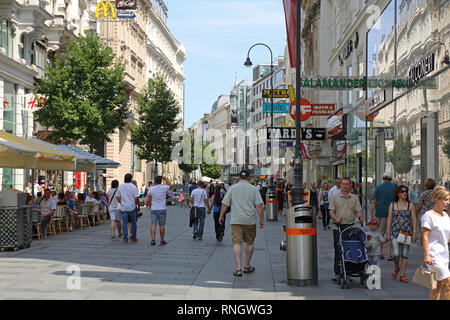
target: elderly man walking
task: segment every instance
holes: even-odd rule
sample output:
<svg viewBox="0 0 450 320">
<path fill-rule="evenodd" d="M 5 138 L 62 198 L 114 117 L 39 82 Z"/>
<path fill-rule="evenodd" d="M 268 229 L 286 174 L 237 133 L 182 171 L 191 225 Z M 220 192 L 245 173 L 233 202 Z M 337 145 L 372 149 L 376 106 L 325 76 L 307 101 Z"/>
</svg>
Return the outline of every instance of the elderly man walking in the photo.
<svg viewBox="0 0 450 320">
<path fill-rule="evenodd" d="M 339 246 L 339 231 L 336 224 L 340 224 L 341 230 L 353 225 L 357 215 L 362 224 L 364 221 L 361 206 L 358 197 L 350 192 L 351 188 L 351 182 L 350 178 L 343 178 L 340 187 L 340 192 L 335 194 L 330 200 L 329 209 L 331 218 L 335 223 L 333 228 L 334 246 L 335 250 L 334 267 L 335 276 L 332 280 L 337 282 L 337 278 L 340 274 L 340 256 L 341 254 Z"/>
<path fill-rule="evenodd" d="M 234 257 L 236 264 L 236 269 L 233 276 L 242 276 L 241 254 L 242 250 L 241 246 L 243 241 L 246 243 L 245 250 L 245 264 L 243 270 L 244 273 L 250 273 L 256 270 L 250 263 L 254 249 L 254 242 L 256 235 L 256 216 L 259 215 L 260 228 L 264 228 L 264 223 L 263 200 L 257 188 L 250 184 L 250 171 L 244 168 L 240 173 L 240 181 L 229 188 L 222 202 L 222 207 L 220 213 L 219 222 L 222 226 L 224 222 L 224 216 L 228 208 L 231 207 L 231 231 Z"/>
<path fill-rule="evenodd" d="M 131 241 L 134 243 L 138 242 L 138 238 L 136 237 L 137 229 L 137 212 L 136 208 L 139 203 L 139 197 L 140 195 L 137 188 L 132 182 L 132 174 L 127 173 L 124 179 L 124 183 L 119 186 L 117 193 L 117 199 L 121 206 L 123 230 L 123 242 L 128 244 L 128 222 L 130 221 L 132 225 L 132 230 Z"/>
</svg>

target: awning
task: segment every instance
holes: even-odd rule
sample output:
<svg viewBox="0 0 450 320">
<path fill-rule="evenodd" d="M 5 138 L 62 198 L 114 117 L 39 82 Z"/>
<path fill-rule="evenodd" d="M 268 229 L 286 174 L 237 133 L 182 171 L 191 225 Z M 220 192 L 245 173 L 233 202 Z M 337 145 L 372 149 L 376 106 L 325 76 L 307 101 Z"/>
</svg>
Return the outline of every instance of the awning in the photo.
<svg viewBox="0 0 450 320">
<path fill-rule="evenodd" d="M 69 152 L 71 151 L 83 156 L 84 156 L 92 160 L 95 164 L 96 169 L 98 170 L 112 168 L 118 168 L 120 165 L 120 163 L 107 159 L 80 149 L 72 146 L 66 145 L 58 145 L 61 149 L 66 151 Z"/>
<path fill-rule="evenodd" d="M 76 166 L 74 171 L 83 172 L 94 172 L 96 169 L 95 163 L 94 159 L 90 158 L 83 154 L 70 150 L 66 148 L 62 147 L 64 145 L 54 145 L 45 141 L 33 138 L 28 139 L 36 143 L 41 144 L 52 147 L 54 147 L 60 150 L 65 153 L 70 154 L 74 156 L 76 160 Z"/>
<path fill-rule="evenodd" d="M 76 166 L 76 160 L 74 155 L 61 150 L 54 145 L 50 144 L 47 145 L 33 141 L 33 140 L 15 136 L 4 131 L 0 131 L 1 146 L 4 151 L 0 153 L 0 167 L 6 168 L 29 169 L 55 170 L 74 171 Z"/>
</svg>

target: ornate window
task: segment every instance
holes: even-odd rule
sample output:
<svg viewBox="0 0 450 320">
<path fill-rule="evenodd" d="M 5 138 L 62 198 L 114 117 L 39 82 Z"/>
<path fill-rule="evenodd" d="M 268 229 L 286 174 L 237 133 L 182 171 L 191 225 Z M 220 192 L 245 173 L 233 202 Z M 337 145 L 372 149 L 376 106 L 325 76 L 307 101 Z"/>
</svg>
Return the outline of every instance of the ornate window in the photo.
<svg viewBox="0 0 450 320">
<path fill-rule="evenodd" d="M 13 58 L 13 42 L 14 28 L 12 24 L 9 20 L 0 20 L 0 47 L 4 49 L 5 53 L 8 57 Z"/>
</svg>

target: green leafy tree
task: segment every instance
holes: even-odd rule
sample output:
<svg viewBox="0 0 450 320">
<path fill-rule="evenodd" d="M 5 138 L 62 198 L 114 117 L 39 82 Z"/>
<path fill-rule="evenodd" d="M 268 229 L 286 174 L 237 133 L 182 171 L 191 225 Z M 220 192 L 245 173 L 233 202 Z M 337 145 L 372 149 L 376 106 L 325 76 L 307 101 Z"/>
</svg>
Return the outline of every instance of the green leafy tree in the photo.
<svg viewBox="0 0 450 320">
<path fill-rule="evenodd" d="M 183 171 L 190 174 L 193 171 L 197 169 L 200 164 L 201 175 L 209 177 L 213 179 L 217 179 L 221 177 L 222 173 L 221 167 L 217 163 L 217 158 L 209 143 L 203 143 L 203 137 L 195 142 L 193 136 L 190 137 L 191 142 L 191 146 L 190 150 L 191 152 L 190 163 L 185 163 L 179 164 L 179 168 Z"/>
<path fill-rule="evenodd" d="M 131 142 L 138 147 L 137 156 L 149 162 L 154 161 L 155 165 L 155 171 L 157 173 L 158 163 L 171 162 L 171 154 L 176 142 L 172 140 L 172 134 L 179 128 L 181 121 L 179 117 L 181 110 L 173 92 L 169 88 L 163 76 L 159 74 L 155 74 L 148 82 L 147 87 L 137 96 L 137 111 L 138 115 L 137 124 L 130 125 L 131 138 Z"/>
<path fill-rule="evenodd" d="M 91 152 L 93 152 L 95 143 L 105 140 L 111 141 L 108 136 L 118 128 L 123 127 L 129 114 L 125 93 L 126 85 L 124 81 L 124 65 L 122 59 L 117 59 L 111 48 L 102 43 L 96 34 L 90 33 L 88 35 L 76 38 L 71 42 L 66 53 L 59 54 L 55 58 L 54 65 L 47 68 L 45 77 L 35 83 L 36 93 L 45 96 L 47 100 L 38 102 L 38 110 L 34 113 L 35 119 L 42 125 L 53 129 L 47 139 L 57 143 L 79 140 L 81 144 L 89 146 Z"/>
<path fill-rule="evenodd" d="M 394 166 L 396 172 L 402 175 L 410 172 L 412 168 L 413 164 L 412 153 L 412 145 L 411 138 L 410 134 L 404 135 L 401 131 L 397 136 L 395 141 L 395 145 L 394 152 L 389 155 L 389 157 Z"/>
</svg>

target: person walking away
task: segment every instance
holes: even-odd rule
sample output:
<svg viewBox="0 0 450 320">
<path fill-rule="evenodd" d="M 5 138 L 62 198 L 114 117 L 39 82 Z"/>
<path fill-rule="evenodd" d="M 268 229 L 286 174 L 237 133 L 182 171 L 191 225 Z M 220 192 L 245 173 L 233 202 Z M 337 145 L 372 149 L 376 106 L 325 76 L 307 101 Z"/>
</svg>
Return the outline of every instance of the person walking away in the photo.
<svg viewBox="0 0 450 320">
<path fill-rule="evenodd" d="M 127 224 L 130 219 L 132 226 L 131 241 L 134 243 L 138 242 L 138 238 L 136 237 L 137 231 L 136 215 L 137 215 L 136 207 L 139 202 L 139 193 L 135 185 L 131 183 L 132 181 L 132 174 L 127 173 L 124 178 L 124 183 L 119 186 L 117 193 L 117 199 L 121 206 L 123 229 L 123 242 L 128 244 L 128 231 Z"/>
<path fill-rule="evenodd" d="M 151 245 L 156 245 L 156 228 L 157 224 L 159 225 L 160 237 L 160 244 L 164 246 L 167 242 L 165 240 L 165 229 L 167 213 L 167 207 L 166 197 L 169 190 L 171 189 L 172 185 L 169 180 L 165 177 L 157 176 L 154 181 L 155 185 L 149 189 L 148 193 L 149 205 L 151 209 L 151 228 L 150 232 L 151 236 Z M 163 179 L 166 185 L 162 184 Z"/>
<path fill-rule="evenodd" d="M 110 217 L 110 224 L 111 238 L 115 238 L 115 229 L 117 226 L 118 236 L 119 238 L 123 235 L 122 230 L 122 217 L 120 204 L 118 201 L 117 195 L 119 184 L 119 180 L 114 180 L 111 182 L 111 186 L 107 193 L 107 195 L 109 200 L 108 205 L 108 209 Z"/>
<path fill-rule="evenodd" d="M 430 210 L 434 207 L 434 203 L 431 195 L 433 190 L 435 187 L 435 182 L 432 178 L 427 178 L 424 183 L 425 191 L 421 193 L 418 204 L 416 208 L 416 211 L 418 215 L 418 222 L 420 223 L 421 222 L 421 218 L 425 213 L 426 212 Z M 420 224 L 418 227 L 420 231 L 421 229 Z M 418 234 L 421 235 L 421 233 Z M 420 240 L 422 239 L 417 239 Z"/>
<path fill-rule="evenodd" d="M 223 240 L 225 228 L 225 215 L 224 218 L 223 224 L 219 223 L 220 214 L 220 210 L 222 205 L 222 201 L 224 197 L 224 195 L 222 192 L 222 187 L 220 184 L 216 184 L 213 196 L 210 199 L 210 208 L 213 208 L 213 215 L 215 224 L 215 228 L 216 238 L 219 242 Z"/>
<path fill-rule="evenodd" d="M 40 202 L 41 220 L 42 234 L 42 238 L 45 238 L 46 232 L 45 234 L 47 224 L 51 219 L 51 218 L 55 212 L 56 208 L 56 201 L 54 201 L 51 197 L 51 190 L 47 188 L 47 189 L 44 190 L 44 197 L 42 201 Z"/>
<path fill-rule="evenodd" d="M 328 196 L 329 201 L 331 201 L 332 197 L 336 194 L 339 194 L 341 190 L 340 188 L 342 180 L 340 177 L 336 179 L 335 184 L 329 191 Z"/>
<path fill-rule="evenodd" d="M 310 196 L 310 205 L 312 206 L 313 210 L 313 215 L 319 215 L 318 200 L 318 192 L 316 186 L 315 182 L 311 183 Z"/>
<path fill-rule="evenodd" d="M 450 239 L 450 219 L 447 213 L 445 212 L 450 204 L 450 191 L 443 187 L 436 187 L 433 191 L 431 195 L 435 204 L 433 208 L 425 213 L 421 218 L 422 232 L 422 243 L 424 254 L 424 264 L 432 265 L 436 275 L 437 284 L 436 288 L 431 290 L 429 297 L 430 300 L 450 300 L 450 282 L 449 259 L 448 243 Z M 444 286 L 444 289 L 441 296 L 441 291 Z"/>
<path fill-rule="evenodd" d="M 392 248 L 395 268 L 391 278 L 396 279 L 399 271 L 400 271 L 400 282 L 407 283 L 408 281 L 405 276 L 408 260 L 408 255 L 411 242 L 416 242 L 416 227 L 417 225 L 415 207 L 410 203 L 408 195 L 408 188 L 402 184 L 396 188 L 394 195 L 394 202 L 390 204 L 387 224 L 386 237 L 387 241 L 392 241 Z M 400 258 L 401 260 L 401 268 L 400 265 Z"/>
<path fill-rule="evenodd" d="M 386 237 L 387 222 L 389 207 L 393 200 L 396 187 L 396 185 L 390 181 L 392 181 L 392 175 L 388 172 L 383 173 L 383 182 L 375 188 L 372 198 L 370 209 L 370 216 L 371 218 L 375 216 L 379 222 L 379 231 L 385 239 Z M 392 261 L 393 259 L 391 255 L 391 243 L 386 241 L 387 247 L 387 253 L 388 261 Z M 380 246 L 380 259 L 384 261 L 383 248 L 383 243 Z"/>
<path fill-rule="evenodd" d="M 189 184 L 187 180 L 186 180 L 183 185 L 182 188 L 184 199 L 184 203 L 185 207 L 188 207 L 189 205 L 190 192 L 189 191 Z"/>
<path fill-rule="evenodd" d="M 330 230 L 329 221 L 330 223 L 329 204 L 329 186 L 326 182 L 323 186 L 323 190 L 319 191 L 318 195 L 318 199 L 319 215 L 321 216 L 323 225 L 323 230 L 327 230 L 326 229 Z"/>
<path fill-rule="evenodd" d="M 276 196 L 278 207 L 278 216 L 281 216 L 283 212 L 284 198 L 284 192 L 283 187 L 281 182 L 280 181 L 277 185 L 276 190 Z"/>
<path fill-rule="evenodd" d="M 239 182 L 230 187 L 225 196 L 222 202 L 222 207 L 220 212 L 219 223 L 224 225 L 225 219 L 225 214 L 228 208 L 231 208 L 231 232 L 233 247 L 233 253 L 236 265 L 236 271 L 232 274 L 235 276 L 242 276 L 242 272 L 247 273 L 255 272 L 255 267 L 250 265 L 254 249 L 254 242 L 256 235 L 256 217 L 258 214 L 260 228 L 264 229 L 264 217 L 263 200 L 257 189 L 250 185 L 250 171 L 244 168 L 240 173 L 239 178 Z M 242 242 L 246 242 L 245 251 L 245 261 L 243 271 L 241 262 Z"/>
<path fill-rule="evenodd" d="M 151 187 L 152 187 L 152 183 L 149 181 L 145 189 L 144 194 L 144 199 L 146 207 L 147 208 L 149 207 L 148 202 L 148 192 Z"/>
<path fill-rule="evenodd" d="M 198 218 L 193 222 L 193 239 L 199 238 L 197 240 L 202 240 L 204 228 L 204 224 L 206 216 L 206 208 L 208 208 L 208 213 L 212 212 L 209 207 L 208 195 L 207 192 L 203 187 L 203 182 L 199 181 L 197 184 L 197 188 L 192 191 L 190 198 L 191 204 L 191 208 L 196 206 L 197 213 Z"/>
<path fill-rule="evenodd" d="M 375 265 L 379 266 L 380 256 L 380 245 L 386 241 L 378 230 L 378 220 L 375 218 L 371 218 L 368 224 L 370 230 L 366 233 L 367 237 L 367 245 L 366 243 L 368 261 L 370 265 Z"/>
<path fill-rule="evenodd" d="M 260 194 L 262 198 L 264 203 L 264 208 L 266 204 L 266 200 L 267 190 L 268 192 L 267 184 L 264 182 L 262 185 L 260 192 Z"/>
<path fill-rule="evenodd" d="M 356 195 L 350 193 L 351 186 L 351 182 L 350 178 L 344 178 L 339 181 L 340 188 L 340 192 L 331 197 L 329 207 L 331 219 L 335 222 L 333 229 L 334 247 L 335 251 L 334 262 L 334 268 L 335 276 L 332 280 L 336 282 L 341 271 L 340 268 L 341 255 L 339 243 L 339 239 L 340 233 L 337 224 L 339 224 L 341 231 L 348 227 L 353 226 L 356 216 L 358 217 L 360 223 L 364 223 L 364 218 L 363 220 L 361 205 Z M 329 195 L 331 191 L 327 194 Z"/>
</svg>

